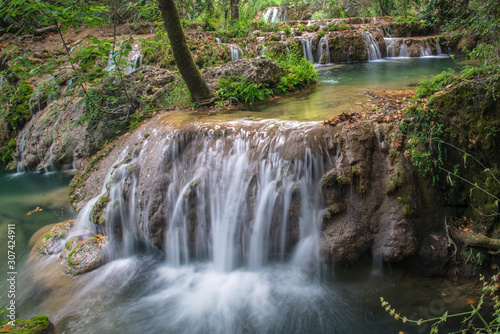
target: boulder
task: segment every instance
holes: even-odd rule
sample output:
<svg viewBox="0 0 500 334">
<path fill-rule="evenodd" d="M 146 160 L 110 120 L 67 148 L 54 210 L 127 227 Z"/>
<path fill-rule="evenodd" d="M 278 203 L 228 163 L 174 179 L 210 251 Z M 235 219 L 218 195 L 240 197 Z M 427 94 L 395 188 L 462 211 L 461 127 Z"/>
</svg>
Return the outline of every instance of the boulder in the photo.
<svg viewBox="0 0 500 334">
<path fill-rule="evenodd" d="M 211 90 L 215 90 L 219 79 L 224 78 L 235 78 L 233 79 L 244 78 L 255 83 L 276 84 L 284 74 L 285 70 L 269 59 L 258 58 L 260 59 L 239 59 L 234 62 L 225 64 L 214 68 L 209 69 L 202 74 L 205 81 Z"/>
<path fill-rule="evenodd" d="M 63 261 L 63 273 L 72 276 L 78 276 L 96 269 L 105 263 L 107 259 L 107 254 L 103 247 L 105 243 L 104 238 L 100 235 L 85 238 L 80 236 L 69 239 L 65 244 L 60 256 Z"/>
</svg>

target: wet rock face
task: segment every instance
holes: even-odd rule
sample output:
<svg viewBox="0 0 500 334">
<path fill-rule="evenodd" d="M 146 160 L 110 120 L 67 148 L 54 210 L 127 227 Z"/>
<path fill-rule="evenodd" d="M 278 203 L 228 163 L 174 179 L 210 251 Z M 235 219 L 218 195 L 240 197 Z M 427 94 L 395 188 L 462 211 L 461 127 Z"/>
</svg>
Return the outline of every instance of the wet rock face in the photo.
<svg viewBox="0 0 500 334">
<path fill-rule="evenodd" d="M 324 238 L 322 249 L 325 260 L 339 262 L 355 262 L 364 252 L 370 252 L 388 262 L 398 262 L 411 255 L 415 252 L 418 245 L 415 226 L 409 222 L 395 196 L 388 196 L 385 191 L 387 182 L 394 170 L 390 162 L 387 152 L 384 148 L 391 145 L 388 141 L 389 134 L 394 130 L 391 125 L 382 125 L 376 129 L 369 126 L 358 124 L 348 128 L 343 128 L 340 136 L 346 140 L 344 144 L 345 153 L 337 156 L 336 167 L 326 173 L 322 182 L 325 199 L 328 210 L 323 217 L 323 234 Z"/>
<path fill-rule="evenodd" d="M 393 138 L 398 126 L 392 123 L 360 122 L 329 127 L 318 124 L 289 122 L 242 122 L 190 125 L 179 128 L 166 124 L 158 116 L 121 141 L 96 166 L 86 182 L 76 189 L 79 195 L 74 205 L 79 208 L 96 196 L 111 196 L 103 228 L 110 233 L 118 233 L 121 237 L 129 234 L 144 244 L 151 245 L 168 253 L 174 226 L 185 228 L 184 242 L 189 250 L 196 253 L 207 251 L 199 245 L 212 237 L 214 219 L 225 219 L 226 215 L 218 216 L 218 206 L 227 196 L 247 210 L 243 216 L 240 235 L 243 244 L 249 244 L 254 222 L 263 209 L 261 190 L 265 188 L 262 171 L 279 175 L 267 194 L 274 208 L 270 213 L 271 222 L 267 231 L 271 252 L 291 252 L 301 239 L 307 229 L 302 225 L 305 220 L 313 224 L 315 213 L 307 217 L 307 210 L 321 212 L 321 236 L 318 240 L 324 261 L 354 262 L 366 251 L 389 262 L 399 262 L 415 253 L 419 245 L 419 229 L 426 225 L 418 215 L 420 207 L 417 178 L 412 179 L 411 167 L 404 157 L 400 143 Z M 235 154 L 239 149 L 250 150 L 240 164 L 253 167 L 227 184 L 247 178 L 239 187 L 245 197 L 240 204 L 236 193 L 220 193 L 225 178 L 235 172 L 235 168 L 225 164 L 238 158 Z M 318 180 L 318 185 L 306 183 L 310 177 Z M 120 211 L 119 202 L 125 203 L 125 212 Z M 221 197 L 215 202 L 211 196 Z M 105 194 L 99 193 L 100 189 L 105 189 Z"/>
<path fill-rule="evenodd" d="M 234 62 L 222 65 L 218 67 L 212 68 L 204 72 L 202 75 L 207 84 L 212 91 L 217 87 L 217 80 L 226 77 L 237 79 L 241 77 L 247 79 L 252 82 L 257 83 L 274 84 L 279 82 L 280 77 L 284 75 L 284 70 L 269 59 L 241 59 Z"/>
</svg>

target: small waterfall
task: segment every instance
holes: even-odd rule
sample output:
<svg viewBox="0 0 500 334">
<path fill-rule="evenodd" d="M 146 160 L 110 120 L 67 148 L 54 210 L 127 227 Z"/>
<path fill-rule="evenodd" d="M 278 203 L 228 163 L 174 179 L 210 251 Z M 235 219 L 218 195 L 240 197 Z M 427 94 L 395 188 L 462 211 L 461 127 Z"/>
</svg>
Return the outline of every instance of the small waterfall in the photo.
<svg viewBox="0 0 500 334">
<path fill-rule="evenodd" d="M 387 57 L 392 57 L 390 58 L 396 57 L 396 49 L 397 45 L 396 44 L 399 39 L 397 38 L 388 38 L 384 37 L 384 40 L 386 44 L 386 51 Z"/>
<path fill-rule="evenodd" d="M 382 55 L 379 46 L 377 42 L 373 36 L 370 32 L 367 32 L 363 34 L 364 41 L 367 47 L 368 57 L 369 60 L 374 60 L 381 59 Z"/>
<path fill-rule="evenodd" d="M 127 57 L 128 62 L 123 71 L 125 75 L 131 73 L 142 66 L 142 56 L 140 47 L 137 43 L 132 46 L 132 50 L 129 53 Z"/>
<path fill-rule="evenodd" d="M 112 71 L 117 68 L 117 62 L 122 69 L 124 74 L 129 74 L 142 66 L 142 56 L 140 47 L 138 44 L 134 44 L 126 56 L 125 61 L 126 59 L 126 65 L 121 64 L 122 57 L 121 53 L 123 52 L 121 49 L 121 45 L 115 50 L 110 51 L 109 57 L 108 59 L 108 63 L 105 69 L 107 71 Z"/>
<path fill-rule="evenodd" d="M 312 50 L 312 38 L 302 38 L 301 41 L 303 47 L 303 51 L 304 57 L 308 60 L 313 63 L 315 63 L 315 62 Z"/>
<path fill-rule="evenodd" d="M 53 162 L 53 149 L 55 142 L 56 141 L 53 141 L 49 149 L 49 157 L 46 162 L 44 169 L 45 172 L 51 172 L 55 171 L 55 168 Z"/>
<path fill-rule="evenodd" d="M 436 44 L 437 54 L 439 55 L 443 54 L 441 47 L 438 40 L 436 38 L 436 42 L 435 40 Z"/>
<path fill-rule="evenodd" d="M 318 63 L 323 64 L 327 64 L 331 63 L 330 53 L 327 36 L 323 36 L 320 40 L 318 44 Z"/>
<path fill-rule="evenodd" d="M 220 38 L 218 37 L 215 38 L 217 44 L 222 44 L 222 42 Z"/>
<path fill-rule="evenodd" d="M 286 20 L 287 11 L 285 7 L 267 7 L 262 15 L 262 20 L 267 23 L 275 23 L 287 21 Z"/>
<path fill-rule="evenodd" d="M 112 174 L 109 189 L 109 201 L 104 213 L 107 224 L 106 227 L 106 235 L 110 236 L 110 244 L 119 249 L 118 256 L 131 256 L 137 252 L 137 243 L 135 223 L 134 219 L 135 215 L 135 210 L 137 201 L 135 195 L 139 162 L 140 157 L 133 154 L 130 162 L 121 164 Z"/>
<path fill-rule="evenodd" d="M 74 236 L 85 235 L 92 231 L 92 233 L 103 233 L 102 226 L 98 225 L 98 222 L 93 222 L 93 211 L 97 202 L 101 199 L 101 197 L 107 193 L 110 180 L 116 167 L 124 160 L 128 153 L 128 147 L 126 147 L 117 158 L 104 179 L 103 185 L 98 195 L 88 201 L 82 208 L 79 212 L 77 219 L 78 223 L 74 227 L 70 234 L 66 237 L 69 239 Z"/>
<path fill-rule="evenodd" d="M 230 44 L 231 56 L 231 61 L 233 62 L 239 59 L 243 58 L 243 52 L 241 48 L 237 45 L 232 44 L 231 46 Z"/>
<path fill-rule="evenodd" d="M 266 45 L 265 44 L 265 37 L 257 37 L 257 39 L 259 42 L 261 46 L 261 53 L 259 57 L 268 57 L 269 53 L 269 51 Z"/>
<path fill-rule="evenodd" d="M 410 57 L 408 50 L 408 48 L 406 44 L 405 39 L 403 39 L 402 43 L 400 48 L 399 57 Z"/>
<path fill-rule="evenodd" d="M 26 138 L 31 120 L 24 128 L 20 134 L 19 134 L 17 142 L 17 152 L 18 156 L 17 169 L 17 173 L 21 173 L 25 172 L 24 163 L 23 158 L 24 160 L 24 152 L 26 144 Z"/>
</svg>

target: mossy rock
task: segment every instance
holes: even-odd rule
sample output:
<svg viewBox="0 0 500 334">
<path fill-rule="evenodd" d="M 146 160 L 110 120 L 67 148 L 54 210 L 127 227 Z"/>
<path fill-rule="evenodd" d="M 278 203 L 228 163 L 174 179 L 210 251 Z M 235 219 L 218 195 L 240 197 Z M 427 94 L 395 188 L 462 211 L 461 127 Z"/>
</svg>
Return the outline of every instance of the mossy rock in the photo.
<svg viewBox="0 0 500 334">
<path fill-rule="evenodd" d="M 352 183 L 352 178 L 351 171 L 344 169 L 339 168 L 335 168 L 326 173 L 322 180 L 322 186 L 323 188 L 350 184 Z"/>
<path fill-rule="evenodd" d="M 105 222 L 105 217 L 104 212 L 109 202 L 110 198 L 108 193 L 106 193 L 99 198 L 94 206 L 92 213 L 92 221 L 96 224 L 103 226 L 104 226 Z"/>
<path fill-rule="evenodd" d="M 53 227 L 42 237 L 38 241 L 35 246 L 35 250 L 38 254 L 43 255 L 47 255 L 59 253 L 63 249 L 62 240 L 67 234 L 74 225 L 76 221 L 74 220 L 69 220 L 64 222 L 57 224 Z"/>
<path fill-rule="evenodd" d="M 346 207 L 345 203 L 341 202 L 337 202 L 329 206 L 323 218 L 328 220 L 333 218 L 333 217 L 346 211 L 347 207 Z"/>
<path fill-rule="evenodd" d="M 61 254 L 61 258 L 63 259 L 63 273 L 72 276 L 78 276 L 96 269 L 106 263 L 107 259 L 107 254 L 103 247 L 105 243 L 104 237 L 100 235 L 86 238 L 80 237 L 74 237 L 67 241 Z"/>
<path fill-rule="evenodd" d="M 10 324 L 5 325 L 0 328 L 0 332 L 4 333 L 21 334 L 55 334 L 56 332 L 55 327 L 52 323 L 47 316 L 41 315 L 30 318 L 29 320 L 18 319 L 14 320 L 14 327 Z"/>
</svg>

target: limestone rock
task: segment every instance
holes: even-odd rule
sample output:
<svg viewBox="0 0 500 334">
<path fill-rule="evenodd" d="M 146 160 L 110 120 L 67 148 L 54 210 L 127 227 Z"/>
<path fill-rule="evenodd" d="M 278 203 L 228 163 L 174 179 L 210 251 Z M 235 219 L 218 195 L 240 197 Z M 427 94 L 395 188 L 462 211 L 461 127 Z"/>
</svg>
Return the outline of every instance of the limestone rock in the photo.
<svg viewBox="0 0 500 334">
<path fill-rule="evenodd" d="M 66 235 L 73 226 L 76 220 L 69 220 L 64 222 L 57 224 L 49 230 L 50 231 L 40 239 L 35 246 L 37 253 L 41 255 L 49 255 L 59 253 L 63 248 L 63 240 Z"/>
<path fill-rule="evenodd" d="M 89 238 L 79 237 L 75 237 L 68 240 L 65 244 L 60 256 L 63 261 L 63 273 L 73 276 L 78 276 L 96 269 L 105 263 L 107 259 L 107 254 L 103 247 L 105 243 L 104 239 L 100 236 L 87 237 Z"/>
<path fill-rule="evenodd" d="M 242 77 L 256 83 L 274 84 L 278 82 L 280 78 L 284 73 L 284 69 L 268 59 L 241 59 L 234 62 L 225 64 L 205 71 L 202 75 L 207 84 L 211 90 L 216 89 L 218 79 L 227 78 L 227 77 L 236 79 Z"/>
</svg>

